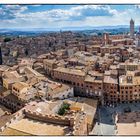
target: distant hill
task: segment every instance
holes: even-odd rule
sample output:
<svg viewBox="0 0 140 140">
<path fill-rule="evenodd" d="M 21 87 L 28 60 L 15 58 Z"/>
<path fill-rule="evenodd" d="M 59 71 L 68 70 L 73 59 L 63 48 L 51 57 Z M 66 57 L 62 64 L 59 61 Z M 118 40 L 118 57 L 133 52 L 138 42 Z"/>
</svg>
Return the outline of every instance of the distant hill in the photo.
<svg viewBox="0 0 140 140">
<path fill-rule="evenodd" d="M 89 26 L 81 27 L 72 27 L 56 28 L 15 28 L 9 29 L 11 28 L 7 29 L 0 29 L 0 35 L 3 36 L 34 36 L 46 33 L 53 32 L 57 32 L 61 30 L 62 31 L 72 31 L 81 32 L 87 34 L 102 34 L 104 32 L 110 32 L 110 34 L 116 34 L 125 33 L 129 32 L 129 26 L 127 25 L 119 25 L 115 26 L 101 26 L 93 27 Z M 135 31 L 138 31 L 138 26 L 136 26 L 135 29 Z"/>
</svg>

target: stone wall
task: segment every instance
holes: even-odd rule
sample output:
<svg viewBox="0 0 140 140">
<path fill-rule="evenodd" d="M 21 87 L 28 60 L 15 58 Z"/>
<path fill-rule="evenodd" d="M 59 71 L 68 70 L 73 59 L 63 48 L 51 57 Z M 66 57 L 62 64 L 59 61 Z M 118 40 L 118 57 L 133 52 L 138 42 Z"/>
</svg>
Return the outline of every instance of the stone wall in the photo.
<svg viewBox="0 0 140 140">
<path fill-rule="evenodd" d="M 87 117 L 85 113 L 81 112 L 74 113 L 70 116 L 69 117 L 67 116 L 52 115 L 48 114 L 44 114 L 36 112 L 32 112 L 31 110 L 27 110 L 26 108 L 25 112 L 24 112 L 26 117 L 36 120 L 41 121 L 48 123 L 52 123 L 55 124 L 68 126 L 72 127 L 73 132 L 69 135 L 87 135 Z"/>
<path fill-rule="evenodd" d="M 71 135 L 78 135 L 76 136 L 83 135 L 87 135 L 87 118 L 85 113 L 84 112 L 80 112 L 76 118 L 75 119 L 73 129 L 73 134 Z"/>
<path fill-rule="evenodd" d="M 61 116 L 48 114 L 44 114 L 36 112 L 33 112 L 29 110 L 25 110 L 25 116 L 32 119 L 45 122 L 50 123 L 61 125 L 65 125 L 69 126 L 73 124 L 72 123 L 73 119 L 70 117 L 68 117 L 64 116 L 66 117 Z"/>
<path fill-rule="evenodd" d="M 87 135 L 87 118 L 85 113 L 81 112 L 74 113 L 70 116 L 62 116 L 56 115 L 44 114 L 36 112 L 34 112 L 30 110 L 28 110 L 24 108 L 25 109 L 22 109 L 16 113 L 15 114 L 6 124 L 1 127 L 0 128 L 1 133 L 3 131 L 11 124 L 15 122 L 20 120 L 25 117 L 40 121 L 47 122 L 45 123 L 50 123 L 60 125 L 68 126 L 72 128 L 72 133 L 68 134 L 71 135 Z"/>
<path fill-rule="evenodd" d="M 15 122 L 22 119 L 22 117 L 23 119 L 25 115 L 24 114 L 23 110 L 18 111 L 17 114 L 16 112 L 14 116 L 13 114 L 13 117 L 7 122 L 2 126 L 0 128 L 0 132 L 4 131 L 8 126 L 14 122 Z"/>
</svg>

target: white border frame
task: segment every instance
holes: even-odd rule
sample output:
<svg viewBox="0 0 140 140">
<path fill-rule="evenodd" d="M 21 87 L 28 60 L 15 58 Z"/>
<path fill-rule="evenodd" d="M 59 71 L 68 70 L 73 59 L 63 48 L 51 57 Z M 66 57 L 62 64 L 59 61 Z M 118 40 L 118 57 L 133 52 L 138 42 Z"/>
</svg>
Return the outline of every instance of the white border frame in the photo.
<svg viewBox="0 0 140 140">
<path fill-rule="evenodd" d="M 112 0 L 0 0 L 0 4 L 140 4 L 140 1 L 138 0 L 116 0 L 118 1 Z"/>
</svg>

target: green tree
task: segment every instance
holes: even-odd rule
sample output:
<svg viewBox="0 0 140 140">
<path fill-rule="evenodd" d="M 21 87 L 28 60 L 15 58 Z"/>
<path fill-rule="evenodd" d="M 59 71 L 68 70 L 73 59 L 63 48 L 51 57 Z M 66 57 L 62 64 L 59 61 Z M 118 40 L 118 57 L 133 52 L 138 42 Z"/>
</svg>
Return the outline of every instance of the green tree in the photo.
<svg viewBox="0 0 140 140">
<path fill-rule="evenodd" d="M 65 109 L 64 108 L 60 108 L 58 112 L 59 115 L 64 115 L 65 113 Z"/>
<path fill-rule="evenodd" d="M 4 39 L 4 42 L 8 42 L 11 41 L 11 38 L 7 37 Z"/>
<path fill-rule="evenodd" d="M 70 105 L 67 103 L 63 103 L 63 108 L 65 109 L 69 109 Z"/>
<path fill-rule="evenodd" d="M 59 115 L 64 115 L 66 111 L 68 111 L 70 108 L 70 104 L 66 103 L 63 103 L 61 107 L 58 112 Z"/>
</svg>

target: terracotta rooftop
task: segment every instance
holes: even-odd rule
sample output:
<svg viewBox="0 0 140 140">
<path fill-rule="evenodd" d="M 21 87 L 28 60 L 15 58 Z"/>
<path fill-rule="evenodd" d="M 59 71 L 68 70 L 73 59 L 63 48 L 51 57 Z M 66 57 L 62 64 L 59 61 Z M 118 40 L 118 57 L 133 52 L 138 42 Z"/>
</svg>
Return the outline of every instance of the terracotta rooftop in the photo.
<svg viewBox="0 0 140 140">
<path fill-rule="evenodd" d="M 29 67 L 26 67 L 25 70 L 26 73 L 29 74 L 40 77 L 44 77 L 44 76 L 33 69 Z"/>
<path fill-rule="evenodd" d="M 74 69 L 66 68 L 59 67 L 55 69 L 54 70 L 54 71 L 58 71 L 64 73 L 71 74 L 72 75 L 85 76 L 85 72 L 81 70 Z"/>
<path fill-rule="evenodd" d="M 90 125 L 92 125 L 94 117 L 95 117 L 95 115 L 97 107 L 98 101 L 94 99 L 90 99 L 81 97 L 75 97 L 73 98 L 65 99 L 66 102 L 70 103 L 71 107 L 70 105 L 71 110 L 78 110 L 76 109 L 84 111 L 87 115 L 87 120 Z"/>
<path fill-rule="evenodd" d="M 20 120 L 15 123 L 12 124 L 8 127 L 11 128 L 20 132 L 21 132 L 33 135 L 43 135 L 41 136 L 46 135 L 46 136 L 48 135 L 52 136 L 65 135 L 65 130 L 66 128 L 68 129 L 67 125 L 66 127 L 60 125 L 55 124 L 55 125 L 51 123 L 46 123 L 30 119 L 26 118 L 24 118 Z"/>
<path fill-rule="evenodd" d="M 131 113 L 126 113 L 120 114 L 118 115 L 117 130 L 117 135 L 139 135 L 140 133 L 140 112 L 129 112 Z"/>
<path fill-rule="evenodd" d="M 30 102 L 27 106 L 23 107 L 28 110 L 43 114 L 52 114 L 57 113 L 53 110 L 56 106 L 61 105 L 62 101 L 55 101 L 57 102 L 53 101 L 49 101 L 43 102 L 44 101 L 40 102 L 37 102 L 34 101 Z"/>
<path fill-rule="evenodd" d="M 117 79 L 113 78 L 110 76 L 104 76 L 104 83 L 107 83 L 118 84 L 118 83 Z"/>
<path fill-rule="evenodd" d="M 18 71 L 7 71 L 3 73 L 4 78 L 20 78 L 21 76 L 16 72 Z"/>
<path fill-rule="evenodd" d="M 21 82 L 17 82 L 12 85 L 12 86 L 20 90 L 21 90 L 26 87 L 30 87 L 29 86 L 27 83 Z"/>
</svg>

